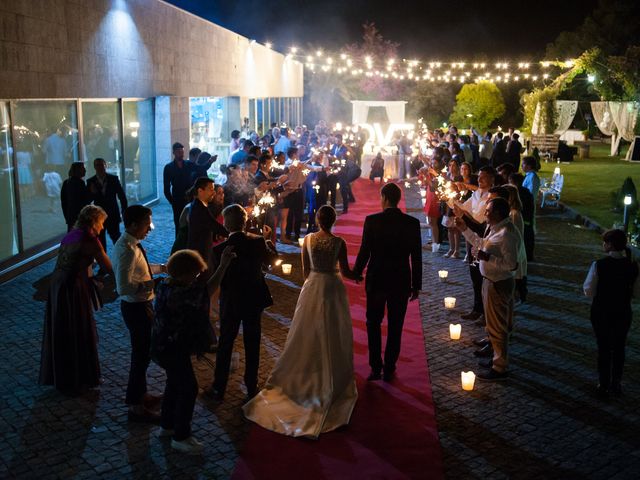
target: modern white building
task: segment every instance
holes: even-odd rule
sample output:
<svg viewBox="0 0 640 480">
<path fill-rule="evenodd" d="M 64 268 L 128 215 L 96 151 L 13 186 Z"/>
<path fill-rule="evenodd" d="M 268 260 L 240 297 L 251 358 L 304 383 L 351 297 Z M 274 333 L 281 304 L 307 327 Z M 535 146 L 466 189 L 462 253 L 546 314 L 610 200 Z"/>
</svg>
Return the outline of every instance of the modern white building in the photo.
<svg viewBox="0 0 640 480">
<path fill-rule="evenodd" d="M 97 157 L 106 158 L 109 170 L 119 175 L 131 202 L 152 203 L 162 195 L 162 168 L 171 158 L 171 145 L 175 141 L 220 155 L 217 166 L 226 162 L 231 130 L 252 129 L 262 134 L 273 122 L 302 123 L 303 65 L 251 40 L 159 0 L 70 0 L 40 1 L 3 0 L 0 4 L 0 281 L 53 254 L 66 229 L 57 194 L 57 174 L 64 181 L 71 161 L 85 161 L 89 176 L 93 174 L 92 160 Z"/>
</svg>

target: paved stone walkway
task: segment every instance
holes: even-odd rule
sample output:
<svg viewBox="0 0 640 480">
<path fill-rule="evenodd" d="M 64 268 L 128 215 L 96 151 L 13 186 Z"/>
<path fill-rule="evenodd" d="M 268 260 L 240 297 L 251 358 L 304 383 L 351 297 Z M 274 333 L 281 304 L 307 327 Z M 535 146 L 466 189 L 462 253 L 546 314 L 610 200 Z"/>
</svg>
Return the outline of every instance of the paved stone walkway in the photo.
<svg viewBox="0 0 640 480">
<path fill-rule="evenodd" d="M 530 301 L 518 307 L 512 353 L 513 371 L 511 379 L 497 384 L 477 384 L 473 393 L 460 390 L 460 370 L 477 369 L 471 340 L 481 335 L 481 329 L 463 321 L 462 341 L 448 340 L 448 325 L 458 314 L 443 311 L 442 297 L 457 296 L 461 312 L 469 307 L 467 270 L 460 260 L 450 260 L 424 252 L 424 293 L 421 299 L 425 339 L 447 476 L 451 478 L 636 478 L 640 471 L 639 362 L 637 321 L 632 328 L 627 355 L 626 396 L 603 403 L 595 398 L 595 345 L 588 320 L 588 303 L 579 290 L 590 261 L 598 256 L 598 236 L 573 224 L 568 218 L 543 212 L 539 224 L 538 261 L 530 269 Z M 107 306 L 97 314 L 103 384 L 99 390 L 73 400 L 62 396 L 53 389 L 37 386 L 46 279 L 53 267 L 52 260 L 16 278 L 0 287 L 0 330 L 2 334 L 0 358 L 0 478 L 226 478 L 232 473 L 238 451 L 250 426 L 241 416 L 243 356 L 240 337 L 236 345 L 240 354 L 240 368 L 231 378 L 225 403 L 216 407 L 200 396 L 194 414 L 194 435 L 206 444 L 205 455 L 197 458 L 173 453 L 167 441 L 158 437 L 158 428 L 127 424 L 124 394 L 128 372 L 129 336 L 119 314 L 119 302 L 107 294 Z M 261 377 L 264 381 L 283 345 L 302 280 L 298 247 L 282 247 L 286 261 L 293 264 L 293 275 L 283 278 L 276 272 L 268 278 L 276 304 L 264 314 Z M 163 202 L 153 210 L 156 229 L 145 242 L 152 261 L 165 261 L 171 245 L 173 228 L 168 206 Z M 194 362 L 201 387 L 209 385 L 213 371 L 207 361 Z M 150 367 L 150 389 L 155 393 L 162 392 L 164 377 L 160 368 Z M 451 282 L 442 285 L 437 279 L 437 269 L 449 269 Z M 419 207 L 417 192 L 408 193 L 408 207 Z"/>
</svg>

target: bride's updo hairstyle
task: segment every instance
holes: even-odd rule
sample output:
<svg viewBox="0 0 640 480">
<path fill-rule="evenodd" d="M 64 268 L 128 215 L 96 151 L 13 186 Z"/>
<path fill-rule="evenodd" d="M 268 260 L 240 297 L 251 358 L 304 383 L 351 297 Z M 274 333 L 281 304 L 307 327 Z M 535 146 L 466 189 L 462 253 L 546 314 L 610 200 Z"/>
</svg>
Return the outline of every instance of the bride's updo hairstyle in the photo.
<svg viewBox="0 0 640 480">
<path fill-rule="evenodd" d="M 337 215 L 335 209 L 328 205 L 322 205 L 318 210 L 316 217 L 317 222 L 321 229 L 326 231 L 330 231 L 336 220 Z"/>
</svg>

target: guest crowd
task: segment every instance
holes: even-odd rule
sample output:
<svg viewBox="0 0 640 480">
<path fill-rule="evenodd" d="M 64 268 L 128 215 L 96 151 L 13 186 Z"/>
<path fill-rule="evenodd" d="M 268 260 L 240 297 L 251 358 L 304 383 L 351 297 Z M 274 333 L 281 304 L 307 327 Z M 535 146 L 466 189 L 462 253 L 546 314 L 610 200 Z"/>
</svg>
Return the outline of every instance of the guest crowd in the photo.
<svg viewBox="0 0 640 480">
<path fill-rule="evenodd" d="M 316 213 L 322 205 L 336 206 L 339 195 L 343 215 L 356 200 L 350 184 L 361 177 L 365 138 L 350 129 L 331 129 L 322 121 L 312 130 L 274 125 L 266 135 L 231 133 L 229 159 L 215 182 L 206 174 L 217 157 L 193 147 L 185 158 L 185 148 L 179 141 L 173 144 L 173 158 L 164 168 L 164 194 L 172 208 L 176 237 L 167 264 L 150 264 L 142 242 L 152 229 L 152 210 L 140 205 L 129 206 L 118 177 L 107 173 L 104 159 L 94 159 L 95 175 L 84 182 L 85 165 L 74 162 L 62 187 L 61 202 L 69 232 L 62 240 L 47 302 L 40 374 L 40 382 L 72 395 L 99 386 L 101 378 L 93 311 L 100 306 L 101 275 L 114 275 L 123 318 L 131 339 L 131 359 L 126 398 L 129 421 L 161 424 L 163 435 L 171 436 L 173 449 L 196 454 L 204 448 L 191 434 L 191 420 L 198 389 L 190 357 L 216 352 L 214 382 L 205 392 L 216 401 L 223 401 L 232 362 L 233 343 L 242 324 L 246 361 L 244 377 L 248 400 L 257 394 L 262 311 L 273 303 L 263 272 L 277 262 L 276 244 L 296 243 L 304 234 L 316 231 Z M 534 261 L 539 158 L 534 155 L 522 156 L 524 149 L 516 132 L 460 134 L 454 125 L 446 129 L 422 132 L 416 139 L 400 133 L 397 139 L 397 180 L 385 175 L 387 161 L 380 152 L 371 160 L 369 180 L 417 182 L 424 191 L 424 209 L 432 240 L 423 247 L 437 256 L 445 242 L 449 246 L 443 257 L 463 260 L 469 266 L 471 309 L 461 317 L 485 326 L 486 337 L 476 340 L 481 365 L 487 368 L 478 377 L 490 381 L 509 377 L 509 340 L 514 327 L 514 304 L 528 301 L 527 264 Z M 630 301 L 638 275 L 638 265 L 625 255 L 626 237 L 608 231 L 604 240 L 608 257 L 593 264 L 584 291 L 594 297 L 592 320 L 598 343 L 599 393 L 620 393 L 625 342 L 631 318 Z M 166 387 L 162 399 L 147 394 L 146 373 L 152 359 L 166 371 Z M 220 289 L 219 332 L 215 332 L 212 296 Z M 619 315 L 613 320 L 605 314 L 612 303 L 619 306 Z M 106 233 L 114 245 L 108 257 Z M 96 261 L 100 270 L 94 275 L 92 267 Z"/>
</svg>

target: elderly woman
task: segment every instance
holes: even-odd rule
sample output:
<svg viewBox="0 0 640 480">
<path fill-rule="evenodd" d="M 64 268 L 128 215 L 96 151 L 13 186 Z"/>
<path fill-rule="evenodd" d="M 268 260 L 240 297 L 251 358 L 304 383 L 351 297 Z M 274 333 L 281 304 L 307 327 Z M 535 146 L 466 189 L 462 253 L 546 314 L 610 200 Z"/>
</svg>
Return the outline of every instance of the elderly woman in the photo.
<svg viewBox="0 0 640 480">
<path fill-rule="evenodd" d="M 197 454 L 203 450 L 203 445 L 191 436 L 191 423 L 198 387 L 191 361 L 191 354 L 200 355 L 208 351 L 213 336 L 209 316 L 210 299 L 217 289 L 228 265 L 235 256 L 230 246 L 224 250 L 218 269 L 207 279 L 200 278 L 202 273 L 207 270 L 207 264 L 196 250 L 179 250 L 170 257 L 167 263 L 169 277 L 159 284 L 155 306 L 156 317 L 152 330 L 152 357 L 166 372 L 166 383 L 161 415 L 162 435 L 172 437 L 171 447 L 184 453 Z"/>
<path fill-rule="evenodd" d="M 98 356 L 96 327 L 93 310 L 101 306 L 100 298 L 90 276 L 91 267 L 95 258 L 103 271 L 112 272 L 112 266 L 98 238 L 107 215 L 102 208 L 92 205 L 87 205 L 80 211 L 73 229 L 62 239 L 55 268 L 51 278 L 46 306 L 39 383 L 43 385 L 53 385 L 64 394 L 77 395 L 86 389 L 98 386 L 100 381 L 100 370 Z"/>
</svg>

